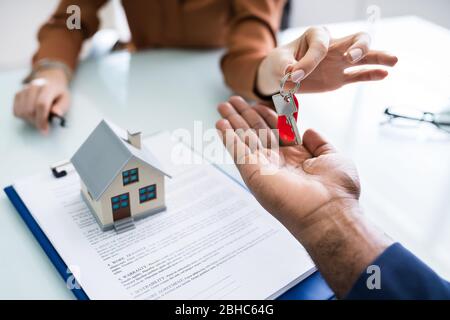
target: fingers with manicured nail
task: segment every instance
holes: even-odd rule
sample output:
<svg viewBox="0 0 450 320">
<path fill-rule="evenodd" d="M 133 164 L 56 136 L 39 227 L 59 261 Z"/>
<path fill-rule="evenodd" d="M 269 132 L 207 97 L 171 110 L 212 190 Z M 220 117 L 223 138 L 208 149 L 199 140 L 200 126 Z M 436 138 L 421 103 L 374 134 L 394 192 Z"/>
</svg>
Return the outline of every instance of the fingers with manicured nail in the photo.
<svg viewBox="0 0 450 320">
<path fill-rule="evenodd" d="M 301 69 L 299 70 L 295 70 L 297 71 L 292 72 L 291 76 L 291 80 L 294 82 L 298 82 L 302 80 L 305 76 L 305 71 Z"/>
<path fill-rule="evenodd" d="M 352 39 L 353 43 L 350 47 L 345 54 L 345 55 L 350 63 L 355 63 L 362 59 L 369 51 L 370 44 L 371 40 L 369 34 L 368 34 L 364 32 L 360 32 L 360 33 L 355 34 Z"/>
<path fill-rule="evenodd" d="M 356 62 L 362 58 L 363 54 L 363 53 L 362 49 L 358 48 L 355 48 L 348 51 L 349 58 L 351 59 L 351 62 Z"/>
</svg>

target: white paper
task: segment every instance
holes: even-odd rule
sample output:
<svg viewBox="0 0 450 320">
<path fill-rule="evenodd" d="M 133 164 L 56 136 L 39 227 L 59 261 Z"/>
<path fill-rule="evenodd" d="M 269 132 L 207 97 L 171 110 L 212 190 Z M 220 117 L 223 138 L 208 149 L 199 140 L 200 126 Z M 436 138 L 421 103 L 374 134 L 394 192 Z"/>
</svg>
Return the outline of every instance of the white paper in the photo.
<svg viewBox="0 0 450 320">
<path fill-rule="evenodd" d="M 81 198 L 78 174 L 73 171 L 63 178 L 56 179 L 48 172 L 21 180 L 14 184 L 16 190 L 42 229 L 75 276 L 90 299 L 263 299 L 274 298 L 313 272 L 314 266 L 306 252 L 285 228 L 259 205 L 248 191 L 210 164 L 194 165 L 175 165 L 169 162 L 170 139 L 168 134 L 161 134 L 147 139 L 145 143 L 164 164 L 174 178 L 166 180 L 167 210 L 136 222 L 136 229 L 117 235 L 115 231 L 102 232 Z"/>
</svg>

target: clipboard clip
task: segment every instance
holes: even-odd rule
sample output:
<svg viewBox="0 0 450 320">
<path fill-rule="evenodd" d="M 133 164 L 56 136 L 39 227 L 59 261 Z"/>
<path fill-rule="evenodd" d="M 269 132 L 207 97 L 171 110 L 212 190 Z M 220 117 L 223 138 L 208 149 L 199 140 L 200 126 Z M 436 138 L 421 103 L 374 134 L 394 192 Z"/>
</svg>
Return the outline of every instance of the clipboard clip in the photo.
<svg viewBox="0 0 450 320">
<path fill-rule="evenodd" d="M 50 166 L 51 171 L 53 176 L 58 179 L 63 177 L 67 176 L 69 170 L 68 166 L 72 165 L 71 164 L 71 162 L 67 160 L 53 164 L 55 165 Z"/>
</svg>

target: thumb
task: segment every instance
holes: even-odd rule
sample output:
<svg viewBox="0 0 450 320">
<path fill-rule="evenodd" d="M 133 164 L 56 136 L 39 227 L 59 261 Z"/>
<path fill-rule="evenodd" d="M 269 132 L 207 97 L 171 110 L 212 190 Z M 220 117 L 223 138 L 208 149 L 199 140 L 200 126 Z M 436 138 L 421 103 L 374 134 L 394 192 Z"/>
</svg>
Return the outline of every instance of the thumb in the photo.
<svg viewBox="0 0 450 320">
<path fill-rule="evenodd" d="M 277 61 L 277 65 L 275 69 L 277 73 L 276 77 L 281 79 L 284 75 L 288 73 L 289 70 L 293 68 L 293 67 L 297 62 L 292 54 L 286 51 L 283 51 L 280 57 Z"/>
<path fill-rule="evenodd" d="M 310 152 L 313 157 L 318 157 L 327 154 L 336 153 L 336 149 L 318 133 L 312 129 L 308 129 L 303 136 L 303 144 L 306 149 Z"/>
<path fill-rule="evenodd" d="M 303 47 L 307 51 L 300 60 L 293 65 L 290 71 L 292 74 L 291 78 L 293 82 L 299 82 L 310 74 L 320 63 L 327 55 L 330 41 L 330 35 L 327 29 L 322 27 L 312 27 L 307 30 L 298 43 L 298 48 L 300 55 Z"/>
<path fill-rule="evenodd" d="M 69 93 L 64 93 L 56 100 L 55 100 L 53 105 L 51 109 L 52 112 L 60 116 L 62 116 L 68 111 L 69 107 L 70 98 Z"/>
</svg>

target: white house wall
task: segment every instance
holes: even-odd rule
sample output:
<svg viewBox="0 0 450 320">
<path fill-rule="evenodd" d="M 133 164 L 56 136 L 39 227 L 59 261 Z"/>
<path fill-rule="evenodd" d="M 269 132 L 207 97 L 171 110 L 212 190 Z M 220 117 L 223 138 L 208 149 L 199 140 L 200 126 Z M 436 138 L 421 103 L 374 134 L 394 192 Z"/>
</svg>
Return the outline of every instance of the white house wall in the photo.
<svg viewBox="0 0 450 320">
<path fill-rule="evenodd" d="M 90 207 L 94 210 L 95 210 L 98 219 L 102 224 L 106 224 L 105 223 L 102 211 L 102 206 L 100 201 L 94 201 L 88 192 L 86 186 L 80 178 L 81 188 L 81 190 L 84 195 L 85 199 L 89 201 L 90 205 Z"/>
<path fill-rule="evenodd" d="M 128 192 L 130 195 L 130 208 L 132 217 L 137 217 L 142 214 L 165 205 L 164 180 L 164 175 L 157 170 L 143 163 L 139 160 L 132 158 L 128 163 L 116 177 L 102 196 L 100 200 L 102 209 L 101 212 L 102 216 L 101 220 L 105 225 L 109 225 L 113 223 L 111 198 L 118 195 Z M 139 189 L 156 183 L 157 198 L 141 204 L 139 201 Z M 122 175 L 122 171 L 138 168 L 139 172 L 139 181 L 125 186 L 123 186 Z"/>
</svg>

